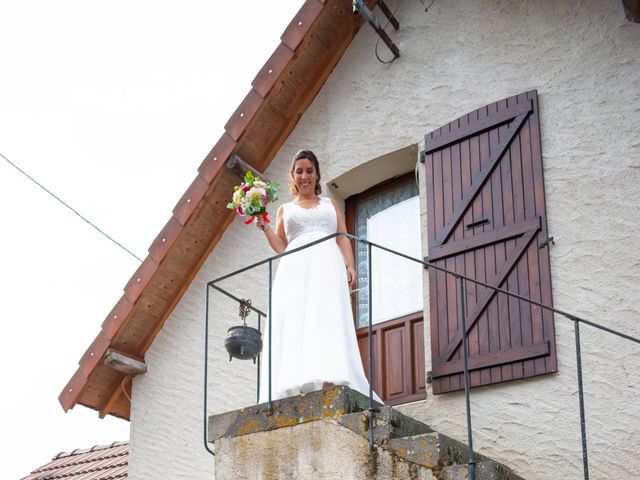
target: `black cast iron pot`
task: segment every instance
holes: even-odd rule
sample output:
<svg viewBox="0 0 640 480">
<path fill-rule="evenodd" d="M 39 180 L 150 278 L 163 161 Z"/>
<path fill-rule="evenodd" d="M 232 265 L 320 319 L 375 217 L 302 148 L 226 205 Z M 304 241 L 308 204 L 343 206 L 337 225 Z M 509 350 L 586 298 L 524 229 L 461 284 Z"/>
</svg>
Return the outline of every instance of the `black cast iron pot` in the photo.
<svg viewBox="0 0 640 480">
<path fill-rule="evenodd" d="M 254 364 L 259 353 L 261 352 L 263 344 L 260 331 L 255 328 L 245 325 L 229 327 L 227 336 L 224 342 L 226 349 L 230 356 L 230 362 L 233 357 L 243 360 L 253 359 Z"/>
</svg>

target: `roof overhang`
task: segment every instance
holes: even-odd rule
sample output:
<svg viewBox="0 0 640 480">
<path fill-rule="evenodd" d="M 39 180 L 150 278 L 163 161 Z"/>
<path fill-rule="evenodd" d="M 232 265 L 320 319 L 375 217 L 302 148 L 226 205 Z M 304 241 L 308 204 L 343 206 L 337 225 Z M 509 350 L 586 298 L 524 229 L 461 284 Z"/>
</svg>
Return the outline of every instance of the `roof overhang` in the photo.
<svg viewBox="0 0 640 480">
<path fill-rule="evenodd" d="M 349 0 L 307 0 L 281 36 L 281 42 L 253 80 L 251 89 L 225 126 L 225 132 L 199 167 L 197 176 L 174 208 L 171 218 L 150 246 L 148 255 L 126 285 L 122 296 L 102 324 L 101 330 L 79 362 L 79 367 L 59 396 L 59 400 L 65 411 L 79 404 L 97 410 L 101 418 L 108 414 L 129 420 L 131 376 L 106 365 L 104 360 L 108 350 L 116 351 L 135 360 L 144 361 L 144 355 L 194 277 L 235 216 L 226 206 L 229 194 L 238 180 L 236 173 L 224 166 L 227 159 L 234 153 L 259 171 L 265 170 L 327 79 L 363 23 L 362 17 L 353 15 Z"/>
</svg>

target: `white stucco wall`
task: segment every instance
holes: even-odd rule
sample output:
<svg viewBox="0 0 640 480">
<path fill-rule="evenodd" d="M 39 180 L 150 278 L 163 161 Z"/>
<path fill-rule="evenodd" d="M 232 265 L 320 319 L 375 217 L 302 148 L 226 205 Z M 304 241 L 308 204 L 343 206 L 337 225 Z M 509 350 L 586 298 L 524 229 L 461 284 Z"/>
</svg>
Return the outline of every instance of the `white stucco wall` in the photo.
<svg viewBox="0 0 640 480">
<path fill-rule="evenodd" d="M 508 96 L 532 89 L 538 89 L 549 231 L 557 243 L 550 248 L 554 302 L 557 307 L 639 337 L 640 239 L 640 25 L 625 21 L 620 1 L 436 1 L 427 14 L 418 1 L 400 1 L 400 31 L 388 30 L 403 54 L 396 62 L 385 66 L 374 59 L 375 34 L 365 25 L 266 173 L 281 184 L 284 200 L 289 159 L 298 148 L 312 148 L 321 160 L 325 181 L 377 157 L 421 141 L 424 134 L 465 113 Z M 270 254 L 260 232 L 237 221 L 229 228 L 166 323 L 146 356 L 149 372 L 134 381 L 130 467 L 130 478 L 212 478 L 213 460 L 203 447 L 203 328 L 205 282 Z M 472 401 L 475 447 L 483 453 L 505 463 L 527 479 L 582 478 L 573 325 L 556 316 L 558 374 L 472 390 Z M 640 413 L 638 408 L 640 347 L 583 326 L 582 337 L 591 479 L 632 478 L 640 465 L 636 455 L 640 444 Z M 236 305 L 212 293 L 210 351 L 209 414 L 237 408 L 254 402 L 255 370 L 250 362 L 228 361 L 221 346 L 227 327 L 237 322 Z M 403 407 L 404 411 L 463 441 L 466 437 L 463 396 L 458 393 L 436 396 L 428 392 L 428 400 Z M 265 305 L 266 268 L 226 284 L 235 292 L 246 290 L 254 303 Z M 430 359 L 428 330 L 426 359 Z M 381 56 L 389 53 L 380 45 Z"/>
</svg>

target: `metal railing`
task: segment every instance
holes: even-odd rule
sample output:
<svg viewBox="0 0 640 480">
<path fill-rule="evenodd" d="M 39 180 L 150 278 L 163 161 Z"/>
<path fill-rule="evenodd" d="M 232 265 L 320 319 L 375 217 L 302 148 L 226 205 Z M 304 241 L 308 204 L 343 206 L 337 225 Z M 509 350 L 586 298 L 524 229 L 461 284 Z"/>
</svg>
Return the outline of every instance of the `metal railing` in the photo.
<svg viewBox="0 0 640 480">
<path fill-rule="evenodd" d="M 368 284 L 368 342 L 369 378 L 374 379 L 373 362 L 372 333 L 373 322 L 371 305 L 372 295 L 372 247 L 422 265 L 426 269 L 431 268 L 452 276 L 459 282 L 462 331 L 465 403 L 468 444 L 468 457 L 469 479 L 476 480 L 476 474 L 473 445 L 473 433 L 471 419 L 468 334 L 465 322 L 465 282 L 490 289 L 562 316 L 573 322 L 576 348 L 576 358 L 581 434 L 583 469 L 584 480 L 589 480 L 589 470 L 585 415 L 580 332 L 580 322 L 632 342 L 640 344 L 640 339 L 559 309 L 439 266 L 425 259 L 418 259 L 367 240 L 347 233 L 337 232 L 302 246 L 265 259 L 208 282 L 206 288 L 205 341 L 204 370 L 204 442 L 206 450 L 213 455 L 214 453 L 208 446 L 207 402 L 209 315 L 209 293 L 212 288 L 241 304 L 245 301 L 217 285 L 220 282 L 268 263 L 268 314 L 250 305 L 249 308 L 258 314 L 259 326 L 261 317 L 271 318 L 271 301 L 273 270 L 273 262 L 285 256 L 300 252 L 320 243 L 342 236 L 367 246 L 369 275 Z M 373 420 L 374 407 L 372 381 L 370 381 L 368 410 L 369 418 L 369 448 L 374 449 Z M 272 411 L 271 370 L 271 342 L 272 322 L 268 321 L 268 345 L 269 349 L 268 362 L 268 409 Z M 257 394 L 259 399 L 260 385 L 260 359 L 258 359 L 258 367 Z"/>
</svg>

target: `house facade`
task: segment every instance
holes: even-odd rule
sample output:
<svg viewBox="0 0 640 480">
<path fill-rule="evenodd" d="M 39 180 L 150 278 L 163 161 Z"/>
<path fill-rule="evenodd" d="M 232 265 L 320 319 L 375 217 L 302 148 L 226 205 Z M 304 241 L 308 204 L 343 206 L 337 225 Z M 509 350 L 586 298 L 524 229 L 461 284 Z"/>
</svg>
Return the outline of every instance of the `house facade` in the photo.
<svg viewBox="0 0 640 480">
<path fill-rule="evenodd" d="M 639 338 L 637 293 L 640 289 L 640 142 L 640 26 L 626 19 L 620 1 L 437 1 L 426 11 L 418 1 L 397 1 L 398 29 L 386 28 L 401 57 L 387 64 L 394 57 L 370 26 L 352 17 L 350 1 L 308 0 L 283 36 L 283 43 L 256 78 L 252 90 L 226 127 L 227 131 L 200 168 L 199 176 L 178 204 L 170 223 L 150 248 L 150 256 L 134 276 L 60 399 L 66 409 L 78 403 L 131 420 L 129 478 L 212 478 L 214 461 L 204 447 L 204 418 L 256 402 L 256 364 L 230 359 L 222 346 L 228 328 L 239 323 L 237 303 L 209 288 L 208 385 L 203 386 L 205 305 L 208 282 L 272 255 L 261 232 L 224 212 L 224 199 L 239 180 L 223 163 L 235 153 L 281 186 L 281 202 L 286 202 L 290 160 L 298 149 L 313 149 L 321 162 L 323 191 L 343 204 L 353 233 L 464 274 Z M 470 361 L 492 357 L 494 363 L 473 363 L 471 399 L 474 447 L 528 479 L 582 478 L 582 460 L 574 321 L 467 283 L 467 321 L 478 310 L 469 331 Z M 461 441 L 466 440 L 465 396 L 460 388 L 460 343 L 450 347 L 459 329 L 459 284 L 444 275 L 379 255 L 371 272 L 359 268 L 360 288 L 353 299 L 357 322 L 368 316 L 365 286 L 374 283 L 375 388 L 401 411 Z M 635 453 L 640 443 L 640 412 L 637 407 L 639 344 L 582 324 L 580 332 L 590 478 L 632 478 L 639 465 Z M 221 282 L 221 287 L 266 309 L 269 273 L 265 265 Z M 101 361 L 110 348 L 146 363 L 147 372 L 136 376 L 111 372 Z M 189 265 L 187 278 L 173 289 L 167 265 Z M 445 256 L 441 248 L 466 241 L 472 244 Z M 196 224 L 209 237 L 177 233 Z"/>
</svg>

